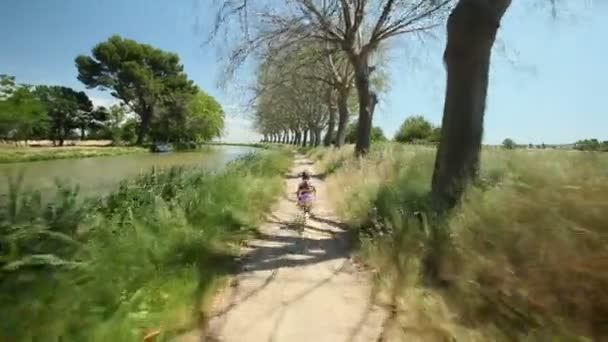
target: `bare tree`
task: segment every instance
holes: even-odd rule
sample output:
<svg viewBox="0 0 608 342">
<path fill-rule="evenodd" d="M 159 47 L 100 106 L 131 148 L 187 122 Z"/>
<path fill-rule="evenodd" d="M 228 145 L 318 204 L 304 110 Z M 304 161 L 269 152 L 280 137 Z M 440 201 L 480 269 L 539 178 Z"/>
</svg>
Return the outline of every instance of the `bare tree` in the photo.
<svg viewBox="0 0 608 342">
<path fill-rule="evenodd" d="M 328 44 L 344 52 L 352 68 L 358 97 L 359 112 L 356 154 L 365 154 L 369 149 L 372 117 L 377 98 L 370 86 L 370 76 L 375 68 L 370 65 L 370 58 L 383 42 L 400 35 L 411 33 L 423 32 L 433 28 L 448 14 L 451 0 L 287 0 L 282 5 L 272 1 L 224 0 L 218 11 L 215 34 L 223 27 L 230 27 L 230 23 L 241 25 L 243 38 L 237 46 L 232 49 L 228 71 L 234 71 L 249 55 L 266 46 L 285 47 L 306 40 L 313 40 L 324 44 Z"/>
</svg>

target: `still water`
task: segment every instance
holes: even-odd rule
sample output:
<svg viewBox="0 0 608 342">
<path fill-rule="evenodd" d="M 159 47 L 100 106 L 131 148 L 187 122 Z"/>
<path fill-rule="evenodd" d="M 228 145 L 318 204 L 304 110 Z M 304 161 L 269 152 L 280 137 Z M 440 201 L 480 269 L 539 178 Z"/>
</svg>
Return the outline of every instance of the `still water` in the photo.
<svg viewBox="0 0 608 342">
<path fill-rule="evenodd" d="M 87 196 L 106 194 L 116 188 L 119 182 L 154 168 L 162 168 L 176 166 L 193 166 L 212 171 L 220 169 L 229 162 L 254 151 L 256 149 L 247 147 L 215 146 L 209 150 L 193 152 L 178 152 L 155 154 L 141 154 L 78 159 L 68 159 L 8 164 L 0 164 L 0 195 L 8 192 L 9 177 L 16 178 L 21 172 L 23 176 L 22 189 L 36 189 L 45 192 L 54 190 L 58 181 L 67 184 L 80 186 L 80 193 Z"/>
</svg>

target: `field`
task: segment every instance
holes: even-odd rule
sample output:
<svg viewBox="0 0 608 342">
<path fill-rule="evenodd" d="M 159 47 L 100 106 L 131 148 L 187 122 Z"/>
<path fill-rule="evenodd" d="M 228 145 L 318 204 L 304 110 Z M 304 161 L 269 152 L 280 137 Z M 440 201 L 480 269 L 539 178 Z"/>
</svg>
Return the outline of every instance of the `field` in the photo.
<svg viewBox="0 0 608 342">
<path fill-rule="evenodd" d="M 290 153 L 271 150 L 258 152 L 231 163 L 220 173 L 203 172 L 199 169 L 177 168 L 153 171 L 131 180 L 124 181 L 119 188 L 107 197 L 80 200 L 76 189 L 59 187 L 51 203 L 42 202 L 40 192 L 21 192 L 18 184 L 12 184 L 10 193 L 0 201 L 0 317 L 0 341 L 137 341 L 149 332 L 160 331 L 158 342 L 197 326 L 205 316 L 204 311 L 210 295 L 234 269 L 233 254 L 241 240 L 251 235 L 260 218 L 283 189 L 282 175 L 290 164 Z"/>
<path fill-rule="evenodd" d="M 92 145 L 66 146 L 61 147 L 39 146 L 29 146 L 17 147 L 13 145 L 4 144 L 0 144 L 0 163 L 9 163 L 59 159 L 110 156 L 137 153 L 143 153 L 148 151 L 146 149 L 138 147 L 120 147 Z"/>
<path fill-rule="evenodd" d="M 608 155 L 599 153 L 549 150 L 483 150 L 480 182 L 469 188 L 461 204 L 446 216 L 432 211 L 428 196 L 435 149 L 395 144 L 375 145 L 370 154 L 362 159 L 354 159 L 351 146 L 339 150 L 315 149 L 308 152 L 327 177 L 330 195 L 341 217 L 357 230 L 360 257 L 377 270 L 378 299 L 393 308 L 393 314 L 386 324 L 387 333 L 404 340 L 445 341 L 566 341 L 605 340 L 608 336 L 608 210 Z M 441 283 L 429 283 L 426 271 L 435 267 Z"/>
</svg>

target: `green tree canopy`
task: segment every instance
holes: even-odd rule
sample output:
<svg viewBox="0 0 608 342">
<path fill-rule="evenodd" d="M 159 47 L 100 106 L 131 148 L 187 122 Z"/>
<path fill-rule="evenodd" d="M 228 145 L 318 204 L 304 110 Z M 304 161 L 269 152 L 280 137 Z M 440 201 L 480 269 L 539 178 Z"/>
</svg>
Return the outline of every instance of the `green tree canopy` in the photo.
<svg viewBox="0 0 608 342">
<path fill-rule="evenodd" d="M 516 144 L 514 140 L 510 138 L 507 138 L 503 140 L 502 144 L 503 148 L 508 149 L 515 149 L 517 145 Z"/>
<path fill-rule="evenodd" d="M 192 94 L 196 93 L 196 87 L 187 77 L 180 62 L 177 54 L 161 50 L 150 45 L 139 43 L 133 40 L 114 35 L 104 42 L 98 44 L 92 50 L 92 56 L 78 56 L 75 61 L 78 69 L 78 79 L 89 88 L 109 89 L 112 95 L 120 100 L 140 117 L 137 139 L 138 144 L 142 143 L 148 131 L 154 116 L 166 103 L 175 102 L 176 98 L 188 93 Z"/>
<path fill-rule="evenodd" d="M 93 106 L 92 102 L 84 92 L 78 92 L 68 87 L 58 86 L 40 86 L 36 88 L 35 93 L 45 106 L 50 133 L 53 141 L 58 141 L 61 147 L 66 139 L 73 129 L 80 128 L 82 117 L 90 115 L 93 110 Z"/>
<path fill-rule="evenodd" d="M 222 107 L 213 97 L 202 91 L 199 91 L 194 95 L 187 94 L 179 98 L 176 98 L 165 106 L 153 123 L 151 132 L 151 136 L 155 141 L 172 142 L 185 147 L 197 143 L 203 142 L 221 136 L 224 126 L 224 113 Z"/>
<path fill-rule="evenodd" d="M 221 137 L 223 135 L 225 114 L 220 104 L 215 99 L 215 98 L 200 90 L 196 95 L 191 98 L 187 107 L 189 114 L 186 126 L 188 131 L 192 133 L 189 134 L 197 139 L 196 140 L 206 141 L 217 137 Z"/>
<path fill-rule="evenodd" d="M 346 140 L 347 143 L 355 143 L 357 138 L 358 122 L 356 121 L 348 125 L 347 129 Z M 388 141 L 384 134 L 381 128 L 377 126 L 373 126 L 370 132 L 371 136 L 370 137 L 370 142 L 381 142 Z"/>
<path fill-rule="evenodd" d="M 433 134 L 433 125 L 422 116 L 413 116 L 407 118 L 402 124 L 397 132 L 395 136 L 395 140 L 399 142 L 406 143 L 415 142 L 413 141 L 422 140 L 429 141 Z"/>
<path fill-rule="evenodd" d="M 32 90 L 32 87 L 24 85 L 19 85 L 15 83 L 15 78 L 7 75 L 0 75 L 0 136 L 4 138 L 21 139 L 27 139 L 32 136 L 35 131 L 43 130 L 45 109 L 43 104 L 36 96 Z"/>
</svg>

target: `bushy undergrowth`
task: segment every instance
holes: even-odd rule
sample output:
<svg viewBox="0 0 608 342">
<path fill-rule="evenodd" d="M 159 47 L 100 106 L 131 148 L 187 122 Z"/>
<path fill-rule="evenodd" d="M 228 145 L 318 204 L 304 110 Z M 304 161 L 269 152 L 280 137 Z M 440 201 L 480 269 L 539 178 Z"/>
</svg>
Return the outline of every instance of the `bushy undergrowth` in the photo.
<svg viewBox="0 0 608 342">
<path fill-rule="evenodd" d="M 263 213 L 282 190 L 282 174 L 290 164 L 289 154 L 276 151 L 262 151 L 229 164 L 221 173 L 208 173 L 194 168 L 176 168 L 152 171 L 121 184 L 119 189 L 103 199 L 79 200 L 77 189 L 59 189 L 50 204 L 43 203 L 39 193 L 23 193 L 14 185 L 9 195 L 0 204 L 0 341 L 138 341 L 147 331 L 158 329 L 167 337 L 194 324 L 207 296 L 221 278 L 233 268 L 231 254 L 240 240 L 249 234 Z"/>
<path fill-rule="evenodd" d="M 384 285 L 384 298 L 396 306 L 397 314 L 390 325 L 404 338 L 430 340 L 519 340 L 538 341 L 608 339 L 608 229 L 608 158 L 601 154 L 558 151 L 516 151 L 484 150 L 480 183 L 469 189 L 461 204 L 446 216 L 436 215 L 431 209 L 428 196 L 435 150 L 430 148 L 389 145 L 378 146 L 365 159 L 350 157 L 352 149 L 310 151 L 322 167 L 332 171 L 328 178 L 329 191 L 341 216 L 360 231 L 361 252 L 372 265 L 381 270 L 380 283 Z M 424 259 L 430 255 L 437 259 L 440 277 L 447 285 L 441 288 L 424 286 Z M 332 170 L 336 162 L 342 166 Z"/>
<path fill-rule="evenodd" d="M 18 147 L 0 146 L 0 163 L 12 163 L 59 159 L 82 158 L 109 156 L 121 155 L 147 152 L 147 149 L 136 147 L 48 147 Z"/>
</svg>

